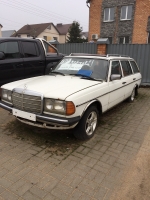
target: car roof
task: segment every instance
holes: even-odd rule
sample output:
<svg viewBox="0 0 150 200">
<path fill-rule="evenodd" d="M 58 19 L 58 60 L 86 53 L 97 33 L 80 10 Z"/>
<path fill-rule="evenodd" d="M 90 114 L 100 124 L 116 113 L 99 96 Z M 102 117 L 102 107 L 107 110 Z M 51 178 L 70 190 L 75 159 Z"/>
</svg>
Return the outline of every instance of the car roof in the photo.
<svg viewBox="0 0 150 200">
<path fill-rule="evenodd" d="M 24 41 L 29 40 L 34 40 L 39 38 L 34 38 L 36 39 L 32 38 L 27 38 L 13 37 L 2 37 L 4 38 L 0 38 L 0 41 L 7 41 L 5 40 L 9 41 L 7 40 L 19 41 L 26 40 Z"/>
</svg>

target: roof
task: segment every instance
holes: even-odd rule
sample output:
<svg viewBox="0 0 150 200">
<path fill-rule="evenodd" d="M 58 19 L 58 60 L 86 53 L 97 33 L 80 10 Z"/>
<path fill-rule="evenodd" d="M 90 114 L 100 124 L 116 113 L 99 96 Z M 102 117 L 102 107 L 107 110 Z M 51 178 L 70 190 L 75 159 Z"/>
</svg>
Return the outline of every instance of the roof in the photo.
<svg viewBox="0 0 150 200">
<path fill-rule="evenodd" d="M 2 31 L 2 37 L 9 37 L 17 31 L 14 30 L 4 30 L 6 31 Z"/>
<path fill-rule="evenodd" d="M 107 38 L 101 38 L 97 40 L 97 43 L 100 44 L 110 44 L 109 39 Z"/>
<path fill-rule="evenodd" d="M 88 32 L 82 32 L 81 35 L 84 35 L 87 39 L 88 37 Z"/>
<path fill-rule="evenodd" d="M 16 41 L 26 41 L 29 40 L 27 41 L 32 40 L 36 40 L 32 38 L 28 38 L 14 37 L 2 37 L 1 39 L 0 37 L 0 41 L 9 41 L 7 40 L 13 41 L 11 40 Z M 37 38 L 36 37 L 36 39 L 37 39 Z"/>
<path fill-rule="evenodd" d="M 27 34 L 31 36 L 35 36 L 36 37 L 40 34 L 46 29 L 50 26 L 53 25 L 55 27 L 53 23 L 43 23 L 41 24 L 32 24 L 30 25 L 28 24 L 24 26 L 20 29 L 14 34 L 12 35 L 13 37 L 18 35 L 19 34 Z M 57 29 L 56 30 L 59 32 Z"/>
<path fill-rule="evenodd" d="M 66 35 L 68 32 L 68 30 L 72 24 L 64 24 L 60 23 L 56 25 L 57 30 L 58 30 L 61 35 Z"/>
</svg>

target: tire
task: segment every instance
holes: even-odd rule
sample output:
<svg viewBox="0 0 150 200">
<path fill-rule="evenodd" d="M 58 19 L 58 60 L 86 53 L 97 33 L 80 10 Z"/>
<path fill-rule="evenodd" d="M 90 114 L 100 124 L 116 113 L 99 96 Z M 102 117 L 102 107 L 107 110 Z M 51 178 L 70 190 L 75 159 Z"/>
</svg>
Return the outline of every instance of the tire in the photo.
<svg viewBox="0 0 150 200">
<path fill-rule="evenodd" d="M 134 88 L 132 92 L 130 97 L 127 99 L 129 103 L 132 103 L 134 101 L 136 94 L 136 88 Z"/>
<path fill-rule="evenodd" d="M 99 118 L 99 113 L 96 106 L 92 105 L 94 106 L 89 107 L 84 114 L 77 126 L 75 127 L 74 132 L 74 136 L 78 139 L 82 140 L 86 140 L 92 138 L 95 132 L 96 128 L 98 124 Z"/>
</svg>

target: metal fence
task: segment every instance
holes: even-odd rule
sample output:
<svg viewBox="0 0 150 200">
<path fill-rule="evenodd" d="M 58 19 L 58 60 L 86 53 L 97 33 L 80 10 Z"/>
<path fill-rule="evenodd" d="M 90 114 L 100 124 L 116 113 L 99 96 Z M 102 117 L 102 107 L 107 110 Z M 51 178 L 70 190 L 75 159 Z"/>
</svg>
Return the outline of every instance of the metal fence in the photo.
<svg viewBox="0 0 150 200">
<path fill-rule="evenodd" d="M 150 85 L 150 45 L 148 44 L 126 44 L 122 45 L 118 44 L 107 45 L 107 54 L 118 54 L 127 55 L 135 59 L 138 64 L 139 67 L 142 75 L 142 84 L 146 84 Z"/>
<path fill-rule="evenodd" d="M 65 44 L 57 44 L 57 46 L 56 46 L 59 52 L 64 54 L 69 55 L 71 53 L 87 53 L 96 54 L 97 52 L 97 44 L 95 43 L 67 43 Z"/>
</svg>

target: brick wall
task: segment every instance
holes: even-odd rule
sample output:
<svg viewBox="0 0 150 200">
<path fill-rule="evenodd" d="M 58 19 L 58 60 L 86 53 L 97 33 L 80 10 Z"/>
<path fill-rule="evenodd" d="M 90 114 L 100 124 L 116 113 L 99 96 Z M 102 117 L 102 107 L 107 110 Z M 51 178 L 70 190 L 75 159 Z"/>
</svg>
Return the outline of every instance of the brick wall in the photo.
<svg viewBox="0 0 150 200">
<path fill-rule="evenodd" d="M 98 44 L 97 47 L 97 54 L 106 55 L 107 53 L 107 45 L 105 44 Z"/>
<path fill-rule="evenodd" d="M 90 8 L 89 19 L 89 38 L 88 36 L 89 41 L 91 40 L 91 36 L 92 34 L 96 34 L 100 35 L 101 18 L 102 2 L 102 0 L 91 0 Z"/>
<path fill-rule="evenodd" d="M 147 43 L 147 39 L 148 33 L 147 34 L 148 24 L 148 18 L 150 15 L 150 0 L 136 0 L 136 5 L 135 16 L 134 25 L 133 34 L 133 38 L 132 43 L 145 44 Z"/>
</svg>

